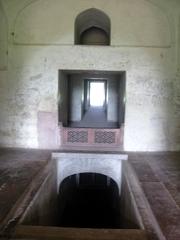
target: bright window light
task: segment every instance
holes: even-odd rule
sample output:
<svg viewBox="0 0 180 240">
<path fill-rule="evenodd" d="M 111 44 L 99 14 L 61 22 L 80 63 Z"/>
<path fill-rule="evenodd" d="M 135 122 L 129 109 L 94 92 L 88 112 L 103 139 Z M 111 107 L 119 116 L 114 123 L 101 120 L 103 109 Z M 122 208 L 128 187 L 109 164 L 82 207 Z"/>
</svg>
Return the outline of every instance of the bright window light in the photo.
<svg viewBox="0 0 180 240">
<path fill-rule="evenodd" d="M 105 99 L 105 83 L 103 82 L 90 82 L 90 106 L 102 107 L 104 105 Z"/>
</svg>

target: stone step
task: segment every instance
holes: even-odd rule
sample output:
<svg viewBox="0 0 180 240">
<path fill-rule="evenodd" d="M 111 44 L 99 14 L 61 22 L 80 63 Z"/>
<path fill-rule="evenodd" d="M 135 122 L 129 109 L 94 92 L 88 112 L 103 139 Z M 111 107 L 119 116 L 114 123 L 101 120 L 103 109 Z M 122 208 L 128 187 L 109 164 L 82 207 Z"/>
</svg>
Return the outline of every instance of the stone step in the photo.
<svg viewBox="0 0 180 240">
<path fill-rule="evenodd" d="M 59 227 L 41 226 L 20 225 L 16 227 L 13 239 L 34 239 L 63 240 L 148 240 L 147 235 L 145 231 L 140 229 L 99 229 L 77 228 L 63 228 Z"/>
</svg>

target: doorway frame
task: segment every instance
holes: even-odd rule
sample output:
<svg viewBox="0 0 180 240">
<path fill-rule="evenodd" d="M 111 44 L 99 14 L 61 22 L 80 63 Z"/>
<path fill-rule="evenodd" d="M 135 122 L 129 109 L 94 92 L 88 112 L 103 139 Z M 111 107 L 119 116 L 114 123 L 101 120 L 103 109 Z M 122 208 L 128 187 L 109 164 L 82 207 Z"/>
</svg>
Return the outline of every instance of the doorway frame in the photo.
<svg viewBox="0 0 180 240">
<path fill-rule="evenodd" d="M 76 74 L 90 74 L 94 75 L 90 78 L 100 80 L 101 77 L 97 77 L 97 73 L 101 75 L 103 80 L 107 78 L 108 75 L 116 75 L 122 77 L 121 86 L 122 84 L 123 91 L 123 95 L 121 99 L 121 111 L 123 112 L 123 116 L 120 116 L 121 121 L 120 124 L 119 128 L 112 128 L 114 129 L 106 128 L 108 129 L 100 128 L 102 129 L 68 127 L 68 126 L 63 125 L 61 121 L 59 121 L 59 130 L 61 141 L 61 147 L 64 149 L 74 149 L 81 150 L 82 148 L 91 151 L 95 150 L 96 151 L 100 151 L 104 149 L 108 151 L 113 151 L 111 150 L 119 151 L 117 150 L 123 151 L 124 147 L 124 125 L 125 121 L 126 103 L 126 71 L 112 71 L 104 70 L 106 71 L 96 70 L 72 70 L 63 69 L 58 71 L 61 72 L 67 76 L 69 75 Z M 95 133 L 100 130 L 101 132 L 102 130 L 102 134 L 100 135 L 106 136 L 106 132 L 115 132 L 115 138 L 114 136 L 115 141 L 109 144 L 107 141 L 99 143 L 95 141 L 95 137 L 94 137 L 96 134 L 91 134 L 92 130 Z M 82 94 L 81 98 L 82 100 L 81 104 L 83 105 L 84 98 L 84 94 Z M 82 137 L 82 133 L 88 136 L 84 141 L 84 137 Z M 75 139 L 71 139 L 70 135 L 72 135 L 72 132 L 75 137 Z M 60 106 L 58 102 L 58 108 L 60 111 Z M 59 91 L 60 85 L 58 88 L 58 94 L 59 96 Z M 90 77 L 86 77 L 87 80 Z M 59 80 L 59 86 L 60 84 L 60 78 Z M 120 109 L 120 106 L 118 106 L 118 109 Z M 107 92 L 106 97 L 108 94 Z M 65 109 L 68 110 L 68 108 Z M 119 111 L 118 114 L 119 115 Z"/>
<path fill-rule="evenodd" d="M 104 82 L 104 91 L 105 97 L 103 107 L 105 110 L 106 112 L 107 104 L 107 79 L 105 78 L 88 78 L 86 79 L 85 77 L 84 82 L 84 111 L 83 111 L 84 113 L 89 109 L 90 105 L 90 86 L 91 82 Z"/>
</svg>

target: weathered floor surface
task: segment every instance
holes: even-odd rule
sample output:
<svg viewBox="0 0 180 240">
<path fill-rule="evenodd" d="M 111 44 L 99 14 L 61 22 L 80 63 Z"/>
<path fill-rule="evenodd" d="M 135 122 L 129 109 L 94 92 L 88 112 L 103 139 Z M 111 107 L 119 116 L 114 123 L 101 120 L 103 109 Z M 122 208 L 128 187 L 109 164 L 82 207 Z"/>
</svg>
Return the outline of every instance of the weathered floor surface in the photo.
<svg viewBox="0 0 180 240">
<path fill-rule="evenodd" d="M 163 233 L 168 240 L 180 240 L 180 152 L 169 153 L 165 153 L 144 153 L 130 154 L 129 159 L 131 163 L 137 174 L 139 180 L 147 198 L 150 204 L 152 210 L 160 226 Z"/>
</svg>

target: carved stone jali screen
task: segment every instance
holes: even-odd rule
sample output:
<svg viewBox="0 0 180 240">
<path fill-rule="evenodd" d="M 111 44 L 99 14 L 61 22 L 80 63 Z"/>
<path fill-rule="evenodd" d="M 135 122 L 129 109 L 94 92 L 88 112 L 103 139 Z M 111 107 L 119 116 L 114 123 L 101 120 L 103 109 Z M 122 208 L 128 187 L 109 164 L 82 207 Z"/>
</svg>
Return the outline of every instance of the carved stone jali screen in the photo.
<svg viewBox="0 0 180 240">
<path fill-rule="evenodd" d="M 123 133 L 122 129 L 102 129 L 82 128 L 69 128 L 63 127 L 61 128 L 62 140 L 62 144 L 65 146 L 69 145 L 70 146 L 97 146 L 95 147 L 101 146 L 106 147 L 104 146 L 111 147 L 116 147 L 122 144 L 122 137 Z"/>
</svg>

